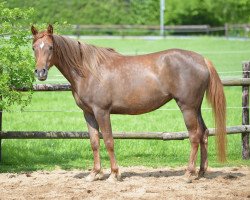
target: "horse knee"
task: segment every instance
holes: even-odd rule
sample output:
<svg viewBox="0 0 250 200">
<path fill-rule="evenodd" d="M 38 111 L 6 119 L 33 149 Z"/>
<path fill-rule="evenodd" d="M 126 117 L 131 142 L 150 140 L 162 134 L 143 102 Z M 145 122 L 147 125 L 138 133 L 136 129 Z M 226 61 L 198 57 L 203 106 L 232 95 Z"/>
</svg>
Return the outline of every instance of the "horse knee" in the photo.
<svg viewBox="0 0 250 200">
<path fill-rule="evenodd" d="M 201 138 L 201 143 L 203 144 L 207 144 L 208 142 L 208 138 L 209 132 L 207 128 L 203 133 L 202 137 Z"/>
<path fill-rule="evenodd" d="M 200 142 L 201 135 L 199 131 L 195 131 L 190 133 L 189 134 L 189 139 L 191 143 L 195 143 L 199 144 Z"/>
<path fill-rule="evenodd" d="M 113 139 L 106 139 L 105 141 L 105 145 L 107 149 L 107 150 L 112 151 L 114 151 L 114 144 Z"/>
<path fill-rule="evenodd" d="M 207 128 L 205 131 L 203 131 L 198 129 L 197 131 L 192 131 L 194 132 L 189 133 L 189 139 L 191 143 L 196 143 L 207 144 L 208 142 L 208 138 L 209 132 Z"/>
<path fill-rule="evenodd" d="M 91 146 L 93 151 L 98 151 L 99 149 L 99 147 L 100 145 L 98 141 L 91 141 Z"/>
</svg>

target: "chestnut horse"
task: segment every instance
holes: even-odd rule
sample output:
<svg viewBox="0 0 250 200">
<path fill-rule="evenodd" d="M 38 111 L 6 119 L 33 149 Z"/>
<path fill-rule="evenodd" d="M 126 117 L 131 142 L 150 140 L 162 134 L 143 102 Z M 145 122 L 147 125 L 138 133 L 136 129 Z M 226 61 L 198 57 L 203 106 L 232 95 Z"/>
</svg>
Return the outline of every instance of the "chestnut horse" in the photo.
<svg viewBox="0 0 250 200">
<path fill-rule="evenodd" d="M 135 115 L 153 111 L 173 99 L 176 101 L 183 115 L 188 132 L 191 145 L 191 150 L 186 175 L 190 176 L 195 174 L 195 165 L 199 144 L 201 152 L 201 159 L 199 175 L 202 176 L 206 171 L 208 164 L 207 154 L 208 142 L 208 130 L 203 120 L 201 112 L 201 104 L 206 90 L 207 97 L 212 107 L 215 119 L 217 148 L 220 161 L 226 160 L 226 150 L 225 99 L 222 83 L 213 65 L 209 60 L 194 52 L 178 49 L 171 49 L 159 52 L 144 55 L 134 56 L 126 56 L 122 55 L 110 48 L 102 48 L 87 44 L 59 35 L 53 34 L 53 28 L 50 24 L 46 31 L 39 32 L 33 25 L 31 29 L 33 36 L 33 48 L 36 60 L 36 65 L 35 74 L 40 81 L 46 80 L 50 67 L 55 65 L 70 83 L 72 87 L 72 92 L 77 105 L 83 110 L 89 133 L 94 159 L 94 165 L 92 170 L 86 178 L 87 181 L 92 181 L 103 178 L 103 173 L 101 167 L 100 155 L 99 126 L 101 131 L 110 160 L 111 168 L 111 172 L 109 180 L 120 180 L 120 172 L 115 158 L 114 147 L 110 118 L 110 114 L 126 114 Z"/>
</svg>

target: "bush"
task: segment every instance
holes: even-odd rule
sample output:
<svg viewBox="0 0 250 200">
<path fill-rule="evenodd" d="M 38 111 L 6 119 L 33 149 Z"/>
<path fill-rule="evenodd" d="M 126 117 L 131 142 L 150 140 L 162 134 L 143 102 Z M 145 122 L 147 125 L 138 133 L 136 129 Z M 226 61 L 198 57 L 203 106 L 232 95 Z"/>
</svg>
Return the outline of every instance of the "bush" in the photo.
<svg viewBox="0 0 250 200">
<path fill-rule="evenodd" d="M 0 98 L 0 108 L 9 110 L 14 103 L 22 108 L 30 101 L 31 97 L 31 92 L 22 93 L 15 90 L 15 88 L 25 87 L 32 88 L 32 84 L 34 80 L 33 68 L 34 64 L 34 60 L 31 53 L 30 48 L 30 30 L 27 28 L 24 29 L 22 25 L 24 24 L 29 25 L 34 11 L 33 9 L 25 9 L 15 8 L 11 9 L 7 8 L 4 3 L 0 3 L 0 17 L 1 21 L 0 38 Z"/>
</svg>

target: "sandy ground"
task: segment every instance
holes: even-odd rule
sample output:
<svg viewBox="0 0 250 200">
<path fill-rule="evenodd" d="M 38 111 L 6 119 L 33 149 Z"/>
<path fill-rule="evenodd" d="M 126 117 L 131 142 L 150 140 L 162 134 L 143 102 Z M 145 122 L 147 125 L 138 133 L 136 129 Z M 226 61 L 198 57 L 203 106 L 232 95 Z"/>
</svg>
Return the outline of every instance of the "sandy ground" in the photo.
<svg viewBox="0 0 250 200">
<path fill-rule="evenodd" d="M 0 200 L 13 199 L 103 199 L 113 199 L 117 200 L 122 199 L 207 199 L 250 199 L 250 167 L 220 168 L 210 168 L 206 176 L 198 180 L 194 180 L 192 183 L 188 183 L 183 180 L 185 168 L 157 168 L 157 169 L 142 167 L 121 167 L 123 181 L 115 183 L 111 183 L 106 180 L 91 182 L 85 182 L 84 177 L 90 172 L 81 170 L 66 171 L 58 169 L 50 172 L 44 171 L 38 171 L 30 173 L 21 173 L 17 174 L 9 173 L 4 173 L 0 174 Z M 104 171 L 107 179 L 109 171 L 104 169 Z"/>
</svg>

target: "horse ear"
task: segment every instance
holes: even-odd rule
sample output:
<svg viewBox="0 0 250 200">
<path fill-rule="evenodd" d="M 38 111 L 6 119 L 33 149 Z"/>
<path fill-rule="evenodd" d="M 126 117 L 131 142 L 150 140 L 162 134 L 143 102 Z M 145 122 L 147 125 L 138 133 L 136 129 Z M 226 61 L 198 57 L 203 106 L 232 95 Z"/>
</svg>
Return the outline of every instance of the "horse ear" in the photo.
<svg viewBox="0 0 250 200">
<path fill-rule="evenodd" d="M 53 27 L 50 23 L 47 29 L 47 31 L 49 34 L 53 34 Z"/>
<path fill-rule="evenodd" d="M 38 31 L 32 24 L 31 29 L 31 31 L 34 37 L 38 32 Z"/>
</svg>

